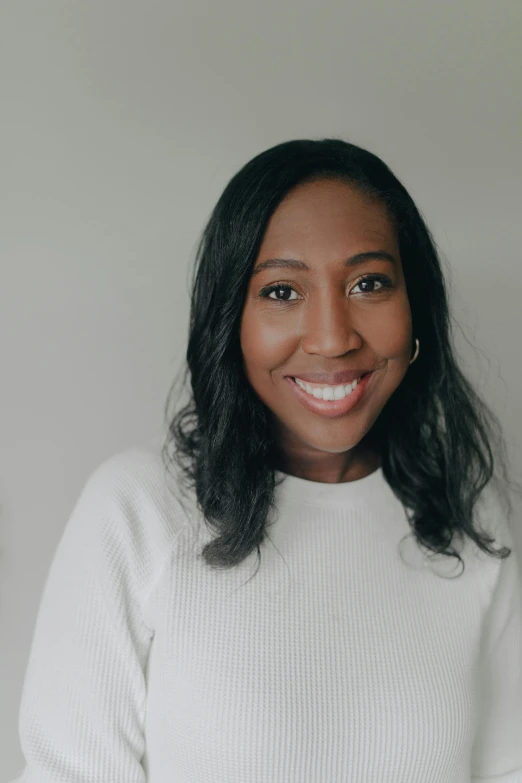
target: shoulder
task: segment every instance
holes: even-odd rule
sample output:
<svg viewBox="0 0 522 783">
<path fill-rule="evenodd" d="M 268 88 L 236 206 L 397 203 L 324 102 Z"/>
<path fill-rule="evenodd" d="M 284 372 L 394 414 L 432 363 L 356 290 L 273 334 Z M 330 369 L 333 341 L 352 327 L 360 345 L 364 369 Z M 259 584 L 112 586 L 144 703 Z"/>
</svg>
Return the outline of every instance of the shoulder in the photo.
<svg viewBox="0 0 522 783">
<path fill-rule="evenodd" d="M 163 459 L 160 446 L 145 444 L 131 447 L 113 454 L 98 465 L 87 477 L 69 523 L 82 537 L 98 546 L 103 545 L 106 550 L 124 552 L 133 559 L 138 567 L 148 565 L 154 571 L 176 545 L 192 541 L 194 528 L 194 520 L 190 510 L 180 502 L 179 494 L 176 490 L 177 478 L 172 475 Z"/>
<path fill-rule="evenodd" d="M 160 447 L 149 444 L 142 444 L 133 446 L 115 453 L 108 457 L 95 468 L 88 477 L 85 486 L 88 491 L 116 502 L 122 502 L 128 504 L 137 504 L 146 502 L 147 497 L 151 500 L 157 499 L 163 493 L 167 469 L 161 455 Z"/>
<path fill-rule="evenodd" d="M 474 509 L 475 523 L 479 532 L 484 533 L 493 538 L 495 548 L 502 546 L 512 547 L 514 543 L 513 523 L 509 513 L 509 500 L 506 489 L 491 480 L 482 491 L 478 499 Z"/>
<path fill-rule="evenodd" d="M 506 558 L 495 558 L 482 551 L 473 543 L 473 549 L 476 560 L 479 564 L 484 580 L 486 591 L 486 604 L 495 606 L 508 585 L 513 597 L 518 589 L 522 593 L 522 576 L 520 570 L 520 559 L 518 534 L 516 533 L 517 515 L 511 516 L 510 511 L 514 511 L 514 506 L 510 510 L 508 494 L 501 485 L 490 481 L 481 494 L 474 510 L 476 528 L 478 532 L 487 534 L 492 540 L 489 545 L 497 550 L 506 546 L 511 552 Z"/>
</svg>

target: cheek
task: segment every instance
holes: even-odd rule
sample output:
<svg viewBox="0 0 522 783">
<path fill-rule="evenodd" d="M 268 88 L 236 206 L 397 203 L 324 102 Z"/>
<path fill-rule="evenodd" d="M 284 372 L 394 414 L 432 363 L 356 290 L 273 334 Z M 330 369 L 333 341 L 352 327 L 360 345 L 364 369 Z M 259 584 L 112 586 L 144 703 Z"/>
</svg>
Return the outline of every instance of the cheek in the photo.
<svg viewBox="0 0 522 783">
<path fill-rule="evenodd" d="M 293 350 L 295 335 L 276 324 L 263 324 L 259 320 L 255 323 L 246 317 L 242 323 L 240 336 L 242 353 L 246 364 L 251 370 L 260 369 L 273 369 L 283 362 Z"/>
<path fill-rule="evenodd" d="M 391 360 L 396 359 L 401 359 L 411 351 L 411 332 L 410 328 L 401 324 L 396 325 L 388 326 L 383 331 L 376 343 L 379 347 L 379 351 L 381 355 Z"/>
<path fill-rule="evenodd" d="M 374 320 L 368 321 L 368 329 L 366 333 L 368 341 L 372 343 L 380 356 L 389 360 L 403 360 L 410 355 L 412 343 L 411 320 L 411 313 L 407 302 L 398 302 L 389 312 Z"/>
</svg>

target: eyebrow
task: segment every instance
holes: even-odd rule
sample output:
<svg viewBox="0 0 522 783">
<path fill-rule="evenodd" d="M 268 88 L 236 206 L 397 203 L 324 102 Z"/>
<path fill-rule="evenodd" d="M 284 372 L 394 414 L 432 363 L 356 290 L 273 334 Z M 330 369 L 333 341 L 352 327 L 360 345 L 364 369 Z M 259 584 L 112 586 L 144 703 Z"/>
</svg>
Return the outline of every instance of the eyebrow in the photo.
<svg viewBox="0 0 522 783">
<path fill-rule="evenodd" d="M 287 258 L 275 258 L 269 259 L 262 262 L 255 267 L 252 273 L 252 277 L 258 274 L 265 269 L 280 268 L 287 268 L 304 271 L 310 271 L 306 263 L 297 259 Z M 394 265 L 397 263 L 395 257 L 386 251 L 376 250 L 356 254 L 346 259 L 343 263 L 343 267 L 350 267 L 358 265 L 370 260 L 379 260 L 389 262 Z"/>
</svg>

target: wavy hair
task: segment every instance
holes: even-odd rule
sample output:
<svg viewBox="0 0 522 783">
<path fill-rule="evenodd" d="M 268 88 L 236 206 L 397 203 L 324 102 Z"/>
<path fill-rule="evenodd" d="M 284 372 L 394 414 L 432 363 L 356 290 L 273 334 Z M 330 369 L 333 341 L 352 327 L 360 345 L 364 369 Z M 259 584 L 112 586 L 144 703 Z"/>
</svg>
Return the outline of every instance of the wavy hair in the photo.
<svg viewBox="0 0 522 783">
<path fill-rule="evenodd" d="M 410 528 L 418 543 L 433 552 L 457 558 L 465 566 L 458 552 L 450 546 L 454 538 L 466 535 L 491 557 L 506 558 L 512 551 L 506 546 L 497 551 L 490 546 L 495 540 L 478 527 L 473 512 L 484 488 L 493 484 L 511 516 L 512 505 L 505 487 L 520 485 L 510 481 L 501 423 L 459 368 L 452 339 L 446 286 L 435 242 L 407 190 L 379 157 L 342 139 L 290 140 L 262 152 L 243 166 L 228 183 L 213 210 L 198 244 L 193 272 L 189 332 L 183 387 L 190 372 L 190 400 L 170 418 L 162 453 L 166 465 L 176 462 L 186 488 L 194 493 L 207 525 L 216 535 L 199 553 L 210 568 L 232 568 L 257 549 L 259 560 L 274 504 L 276 481 L 274 464 L 275 444 L 269 411 L 255 394 L 243 372 L 240 343 L 240 322 L 250 276 L 270 217 L 287 193 L 299 184 L 325 178 L 341 180 L 385 204 L 396 228 L 411 312 L 413 335 L 420 340 L 421 352 L 373 425 L 370 437 L 378 444 L 384 478 L 407 510 Z M 164 414 L 169 420 L 169 408 L 177 377 L 168 396 Z"/>
</svg>

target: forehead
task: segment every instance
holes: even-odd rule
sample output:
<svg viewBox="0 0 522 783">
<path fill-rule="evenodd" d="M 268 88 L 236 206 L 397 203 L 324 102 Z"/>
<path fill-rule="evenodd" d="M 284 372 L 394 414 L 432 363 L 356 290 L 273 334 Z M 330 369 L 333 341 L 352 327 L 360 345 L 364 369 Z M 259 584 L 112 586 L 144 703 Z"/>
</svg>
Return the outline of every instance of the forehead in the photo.
<svg viewBox="0 0 522 783">
<path fill-rule="evenodd" d="M 396 232 L 392 219 L 383 203 L 364 194 L 352 185 L 335 180 L 321 180 L 302 184 L 290 191 L 272 214 L 265 233 L 262 249 L 268 250 L 272 246 L 289 243 L 293 245 L 318 241 L 322 244 L 353 243 L 379 241 L 396 247 Z"/>
</svg>

